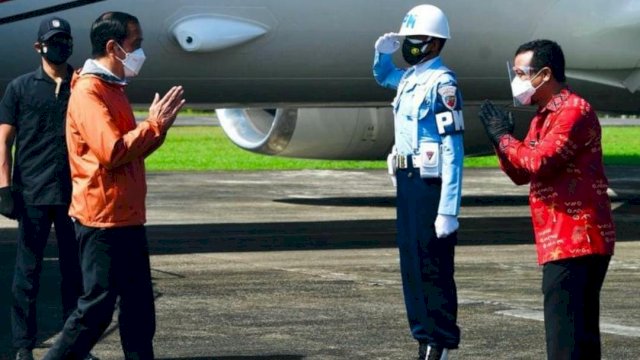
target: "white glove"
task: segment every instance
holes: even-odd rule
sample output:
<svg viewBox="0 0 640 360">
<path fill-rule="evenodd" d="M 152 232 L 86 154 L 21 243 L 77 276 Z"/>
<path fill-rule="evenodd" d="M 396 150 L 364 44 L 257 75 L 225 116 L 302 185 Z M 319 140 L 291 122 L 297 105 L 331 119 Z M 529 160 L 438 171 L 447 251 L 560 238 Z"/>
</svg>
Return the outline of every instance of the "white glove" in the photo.
<svg viewBox="0 0 640 360">
<path fill-rule="evenodd" d="M 387 159 L 388 173 L 391 179 L 393 187 L 397 187 L 396 171 L 397 167 L 396 160 L 397 150 L 396 145 L 393 145 L 390 153 L 388 154 Z"/>
<path fill-rule="evenodd" d="M 438 214 L 434 223 L 435 227 L 435 231 L 438 238 L 443 238 L 448 236 L 454 232 L 459 228 L 459 224 L 456 216 L 448 215 L 444 215 Z"/>
<path fill-rule="evenodd" d="M 397 182 L 395 172 L 396 174 L 396 158 L 395 145 L 391 153 L 388 154 L 387 159 L 388 173 L 394 187 L 397 187 Z"/>
<path fill-rule="evenodd" d="M 375 44 L 375 51 L 385 54 L 390 54 L 396 52 L 400 47 L 400 42 L 398 36 L 394 33 L 386 33 L 378 38 Z"/>
</svg>

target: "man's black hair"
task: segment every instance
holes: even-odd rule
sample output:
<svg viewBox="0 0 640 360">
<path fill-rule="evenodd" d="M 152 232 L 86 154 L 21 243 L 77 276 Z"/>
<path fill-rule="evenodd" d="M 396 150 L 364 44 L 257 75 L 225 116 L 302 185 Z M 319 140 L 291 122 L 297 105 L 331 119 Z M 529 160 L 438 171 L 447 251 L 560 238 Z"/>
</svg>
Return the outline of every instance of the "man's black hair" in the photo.
<svg viewBox="0 0 640 360">
<path fill-rule="evenodd" d="M 139 24 L 138 20 L 135 16 L 121 12 L 108 12 L 99 16 L 94 22 L 92 26 L 90 36 L 92 47 L 92 58 L 98 58 L 106 55 L 106 45 L 109 40 L 115 40 L 119 45 L 127 38 L 128 24 L 130 23 Z"/>
<path fill-rule="evenodd" d="M 559 82 L 565 82 L 565 59 L 561 47 L 556 42 L 542 39 L 544 40 L 535 40 L 521 45 L 517 50 L 515 54 L 516 56 L 525 52 L 532 51 L 533 55 L 531 62 L 531 67 L 538 71 L 544 67 L 548 67 L 550 68 L 555 79 Z"/>
</svg>

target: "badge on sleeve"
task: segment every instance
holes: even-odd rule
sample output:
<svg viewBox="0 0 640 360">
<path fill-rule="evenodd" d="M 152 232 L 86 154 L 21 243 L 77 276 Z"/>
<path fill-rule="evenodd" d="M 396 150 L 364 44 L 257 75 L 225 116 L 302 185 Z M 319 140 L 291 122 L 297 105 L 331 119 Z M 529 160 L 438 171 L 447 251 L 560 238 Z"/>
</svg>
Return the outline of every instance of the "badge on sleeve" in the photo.
<svg viewBox="0 0 640 360">
<path fill-rule="evenodd" d="M 457 87 L 450 85 L 445 86 L 438 87 L 438 92 L 442 99 L 444 105 L 450 110 L 454 110 L 457 104 L 457 95 L 456 97 Z"/>
</svg>

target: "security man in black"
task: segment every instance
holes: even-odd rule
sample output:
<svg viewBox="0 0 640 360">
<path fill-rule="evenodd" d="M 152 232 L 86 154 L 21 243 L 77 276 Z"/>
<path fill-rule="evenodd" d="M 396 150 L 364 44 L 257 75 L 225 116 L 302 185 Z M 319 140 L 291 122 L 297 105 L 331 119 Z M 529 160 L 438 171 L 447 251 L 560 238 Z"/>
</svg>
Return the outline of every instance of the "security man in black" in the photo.
<svg viewBox="0 0 640 360">
<path fill-rule="evenodd" d="M 20 76 L 12 81 L 5 90 L 0 106 L 0 214 L 18 221 L 17 253 L 12 287 L 13 301 L 11 316 L 13 343 L 17 350 L 16 359 L 33 359 L 32 350 L 36 344 L 36 303 L 44 250 L 53 223 L 58 246 L 61 277 L 62 323 L 73 312 L 82 291 L 82 284 L 78 248 L 75 238 L 73 223 L 68 215 L 71 193 L 71 183 L 65 135 L 65 122 L 67 105 L 70 93 L 70 81 L 73 70 L 67 63 L 73 46 L 69 23 L 58 16 L 42 20 L 34 47 L 41 56 L 41 66 L 34 71 Z M 10 152 L 15 139 L 15 160 Z M 10 169 L 13 162 L 13 175 Z"/>
</svg>

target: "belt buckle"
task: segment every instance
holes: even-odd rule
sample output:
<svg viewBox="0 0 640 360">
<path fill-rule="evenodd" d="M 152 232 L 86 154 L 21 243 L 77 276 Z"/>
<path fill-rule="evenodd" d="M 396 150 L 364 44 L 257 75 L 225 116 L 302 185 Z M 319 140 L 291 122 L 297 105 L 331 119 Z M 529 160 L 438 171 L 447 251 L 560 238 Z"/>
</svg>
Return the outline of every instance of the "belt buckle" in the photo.
<svg viewBox="0 0 640 360">
<path fill-rule="evenodd" d="M 406 156 L 399 155 L 398 154 L 396 159 L 397 161 L 397 167 L 401 169 L 406 169 L 407 167 L 407 165 Z"/>
</svg>

